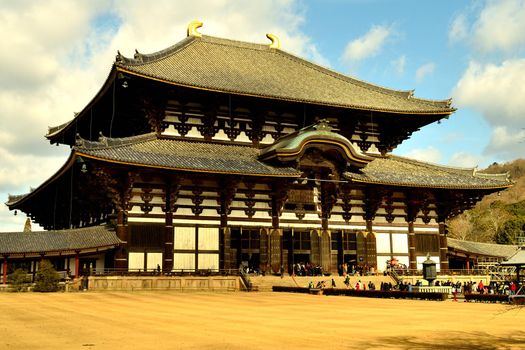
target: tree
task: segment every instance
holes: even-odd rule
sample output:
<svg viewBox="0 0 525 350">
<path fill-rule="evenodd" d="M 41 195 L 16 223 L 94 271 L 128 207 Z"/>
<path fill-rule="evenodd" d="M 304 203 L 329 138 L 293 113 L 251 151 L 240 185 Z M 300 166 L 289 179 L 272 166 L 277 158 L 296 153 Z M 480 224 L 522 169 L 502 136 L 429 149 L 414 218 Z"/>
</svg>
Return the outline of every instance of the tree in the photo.
<svg viewBox="0 0 525 350">
<path fill-rule="evenodd" d="M 505 222 L 500 228 L 497 232 L 495 238 L 496 242 L 500 244 L 514 244 L 514 245 L 518 244 L 518 237 L 522 236 L 525 225 L 525 217 L 515 217 Z"/>
<path fill-rule="evenodd" d="M 46 260 L 40 262 L 38 271 L 35 277 L 35 283 L 33 291 L 40 292 L 54 292 L 58 291 L 59 287 L 58 283 L 60 278 L 58 274 L 51 263 Z"/>
<path fill-rule="evenodd" d="M 8 281 L 10 289 L 10 291 L 16 292 L 20 292 L 27 291 L 27 287 L 30 282 L 30 280 L 28 276 L 26 271 L 22 269 L 16 269 L 13 273 L 8 276 Z"/>
</svg>

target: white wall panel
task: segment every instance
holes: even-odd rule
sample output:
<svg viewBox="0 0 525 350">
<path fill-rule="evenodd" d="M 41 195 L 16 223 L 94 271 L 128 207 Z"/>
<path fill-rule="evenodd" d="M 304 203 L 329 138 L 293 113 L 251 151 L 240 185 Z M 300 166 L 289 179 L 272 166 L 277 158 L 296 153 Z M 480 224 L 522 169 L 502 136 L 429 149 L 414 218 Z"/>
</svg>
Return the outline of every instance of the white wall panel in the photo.
<svg viewBox="0 0 525 350">
<path fill-rule="evenodd" d="M 385 253 L 391 253 L 390 238 L 390 234 L 382 233 L 377 233 L 375 234 L 376 238 L 376 250 L 378 254 Z"/>
<path fill-rule="evenodd" d="M 205 269 L 218 270 L 219 268 L 219 255 L 217 254 L 199 254 L 198 261 L 198 269 Z"/>
<path fill-rule="evenodd" d="M 182 270 L 180 269 L 189 270 L 194 270 L 195 268 L 195 254 L 189 253 L 176 253 L 174 254 L 173 265 L 173 269 L 176 270 Z"/>
<path fill-rule="evenodd" d="M 198 232 L 199 237 L 198 242 L 198 250 L 219 250 L 219 228 L 213 228 L 199 227 Z M 200 261 L 199 263 L 200 266 Z M 200 260 L 200 256 L 199 259 Z"/>
<path fill-rule="evenodd" d="M 144 268 L 144 253 L 142 252 L 138 253 L 130 252 L 128 256 L 128 265 L 130 270 L 139 269 L 143 270 Z"/>
<path fill-rule="evenodd" d="M 408 236 L 407 234 L 403 234 L 395 233 L 397 234 L 392 234 L 392 250 L 394 254 L 397 253 L 408 253 L 409 249 L 408 248 Z"/>
<path fill-rule="evenodd" d="M 157 269 L 158 264 L 161 268 L 162 266 L 162 253 L 147 253 L 147 270 L 150 271 L 156 271 Z"/>
<path fill-rule="evenodd" d="M 195 250 L 195 227 L 176 227 L 174 237 L 174 249 L 190 249 Z"/>
</svg>

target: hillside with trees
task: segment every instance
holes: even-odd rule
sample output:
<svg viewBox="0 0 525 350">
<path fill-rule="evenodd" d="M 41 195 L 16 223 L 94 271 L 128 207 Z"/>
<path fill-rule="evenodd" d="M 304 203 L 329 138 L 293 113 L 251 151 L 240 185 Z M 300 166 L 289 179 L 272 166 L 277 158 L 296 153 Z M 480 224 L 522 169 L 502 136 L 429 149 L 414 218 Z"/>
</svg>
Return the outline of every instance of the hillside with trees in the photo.
<svg viewBox="0 0 525 350">
<path fill-rule="evenodd" d="M 509 172 L 511 180 L 515 183 L 513 186 L 503 191 L 489 195 L 483 198 L 473 209 L 466 211 L 449 222 L 449 235 L 454 238 L 473 241 L 506 244 L 518 244 L 518 238 L 525 230 L 525 159 L 519 159 L 511 162 L 502 164 L 495 163 L 481 172 L 492 173 L 502 173 Z"/>
</svg>

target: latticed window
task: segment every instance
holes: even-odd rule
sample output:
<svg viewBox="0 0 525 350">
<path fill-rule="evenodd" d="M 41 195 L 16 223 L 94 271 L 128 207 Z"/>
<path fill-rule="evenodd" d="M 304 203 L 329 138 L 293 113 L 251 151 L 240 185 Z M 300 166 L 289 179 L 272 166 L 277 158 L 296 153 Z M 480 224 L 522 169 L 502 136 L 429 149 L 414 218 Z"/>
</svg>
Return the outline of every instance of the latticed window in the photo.
<svg viewBox="0 0 525 350">
<path fill-rule="evenodd" d="M 356 250 L 357 248 L 357 241 L 356 234 L 352 232 L 343 232 L 343 250 Z"/>
<path fill-rule="evenodd" d="M 294 246 L 294 250 L 310 250 L 311 248 L 310 233 L 309 231 L 305 231 L 301 232 L 295 231 L 293 236 Z"/>
<path fill-rule="evenodd" d="M 260 235 L 259 230 L 255 230 L 245 229 L 243 227 L 241 237 L 241 248 L 244 249 L 259 249 L 260 245 Z"/>
</svg>

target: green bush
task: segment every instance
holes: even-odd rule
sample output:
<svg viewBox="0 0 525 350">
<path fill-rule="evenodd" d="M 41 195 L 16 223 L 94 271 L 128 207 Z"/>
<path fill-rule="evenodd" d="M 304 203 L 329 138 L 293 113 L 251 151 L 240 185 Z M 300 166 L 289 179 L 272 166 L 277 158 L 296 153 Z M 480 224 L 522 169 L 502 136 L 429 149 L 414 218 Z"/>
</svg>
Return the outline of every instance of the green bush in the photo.
<svg viewBox="0 0 525 350">
<path fill-rule="evenodd" d="M 41 292 L 54 292 L 58 291 L 59 287 L 59 282 L 58 284 L 60 278 L 58 274 L 51 263 L 46 260 L 40 262 L 38 270 L 35 277 L 35 284 L 32 291 Z"/>
<path fill-rule="evenodd" d="M 29 276 L 27 275 L 27 271 L 26 271 L 22 269 L 16 269 L 13 273 L 8 276 L 9 290 L 15 292 L 22 292 L 27 291 L 27 288 L 30 282 L 31 282 Z"/>
</svg>

